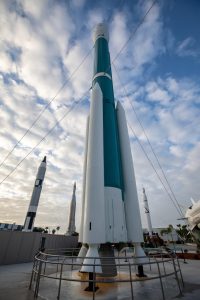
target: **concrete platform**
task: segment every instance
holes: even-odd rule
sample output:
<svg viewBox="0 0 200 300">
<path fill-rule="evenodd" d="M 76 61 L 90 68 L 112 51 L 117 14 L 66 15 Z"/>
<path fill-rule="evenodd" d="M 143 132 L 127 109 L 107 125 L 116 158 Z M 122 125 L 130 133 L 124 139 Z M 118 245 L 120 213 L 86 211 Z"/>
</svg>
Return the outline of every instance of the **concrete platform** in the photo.
<svg viewBox="0 0 200 300">
<path fill-rule="evenodd" d="M 22 300 L 29 300 L 33 299 L 33 292 L 28 290 L 29 283 L 32 267 L 32 263 L 26 263 L 24 264 L 19 264 L 4 266 L 0 266 L 0 300 L 13 300 L 17 299 Z M 175 280 L 172 281 L 168 280 L 163 280 L 164 288 L 167 290 L 166 299 L 171 299 L 196 300 L 200 300 L 200 261 L 191 260 L 186 264 L 184 264 L 183 260 L 180 260 L 181 267 L 185 284 L 184 291 L 184 296 L 180 296 Z M 126 300 L 131 299 L 130 283 L 115 283 L 110 286 L 107 284 L 101 284 L 95 298 L 101 300 Z M 153 281 L 144 282 L 134 282 L 133 287 L 134 299 L 143 300 L 157 300 L 162 299 L 159 282 Z M 84 290 L 86 283 L 68 282 L 64 281 L 62 284 L 61 295 L 60 299 L 81 300 L 88 299 L 92 299 L 92 295 Z M 38 299 L 46 299 L 51 300 L 56 299 L 58 288 L 58 280 L 46 279 L 41 279 L 40 291 Z M 77 271 L 73 271 L 71 274 L 72 278 L 79 276 Z M 51 270 L 47 273 L 51 273 L 55 275 L 55 269 Z M 122 269 L 120 277 L 126 276 L 125 275 Z M 146 273 L 150 272 L 147 268 Z"/>
</svg>

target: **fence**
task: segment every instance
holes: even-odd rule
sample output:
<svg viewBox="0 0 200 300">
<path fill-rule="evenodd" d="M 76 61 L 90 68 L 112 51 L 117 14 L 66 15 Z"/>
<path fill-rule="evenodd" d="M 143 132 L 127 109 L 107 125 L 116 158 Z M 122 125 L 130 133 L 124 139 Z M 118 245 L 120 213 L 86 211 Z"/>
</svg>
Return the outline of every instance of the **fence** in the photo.
<svg viewBox="0 0 200 300">
<path fill-rule="evenodd" d="M 0 265 L 20 263 L 30 262 L 34 260 L 34 256 L 38 251 L 40 243 L 42 237 L 46 237 L 45 248 L 53 248 L 51 249 L 66 248 L 77 247 L 78 243 L 78 239 L 77 236 L 73 236 L 57 235 L 47 234 L 36 232 L 31 232 L 9 231 L 0 231 Z"/>
<path fill-rule="evenodd" d="M 121 268 L 126 271 L 127 277 L 122 279 L 119 277 L 107 278 L 109 279 L 98 277 L 94 269 L 98 266 L 95 262 L 93 257 L 91 257 L 91 261 L 95 263 L 86 264 L 93 267 L 93 271 L 92 276 L 81 278 L 72 278 L 70 274 L 73 270 L 80 270 L 82 264 L 78 263 L 75 256 L 68 256 L 71 254 L 76 252 L 76 249 L 62 249 L 63 255 L 52 254 L 53 252 L 46 253 L 42 252 L 38 253 L 35 257 L 29 289 L 31 289 L 34 284 L 34 297 L 37 298 L 40 290 L 40 285 L 45 283 L 40 279 L 50 280 L 49 282 L 51 287 L 54 281 L 59 282 L 56 284 L 57 292 L 57 299 L 60 299 L 61 291 L 64 282 L 69 282 L 86 283 L 91 287 L 92 285 L 91 297 L 93 300 L 98 299 L 98 293 L 96 296 L 96 284 L 102 284 L 100 283 L 111 285 L 115 283 L 125 284 L 129 283 L 130 295 L 130 299 L 134 300 L 134 282 L 141 281 L 141 279 L 136 277 L 133 273 L 138 266 L 137 259 L 141 257 L 126 256 L 126 264 L 124 261 L 124 257 L 115 256 L 115 264 L 116 265 L 119 273 Z M 150 280 L 158 280 L 158 285 L 160 286 L 161 296 L 163 300 L 167 299 L 166 292 L 163 281 L 166 278 L 171 277 L 177 286 L 180 295 L 182 295 L 182 291 L 184 283 L 183 280 L 179 262 L 175 255 L 167 254 L 162 252 L 154 254 L 148 256 L 148 262 L 144 263 L 143 266 L 148 266 L 151 273 L 153 268 L 152 276 L 142 278 L 142 282 L 144 283 Z M 56 267 L 52 274 L 52 266 Z M 66 270 L 68 271 L 67 274 L 66 276 Z"/>
</svg>

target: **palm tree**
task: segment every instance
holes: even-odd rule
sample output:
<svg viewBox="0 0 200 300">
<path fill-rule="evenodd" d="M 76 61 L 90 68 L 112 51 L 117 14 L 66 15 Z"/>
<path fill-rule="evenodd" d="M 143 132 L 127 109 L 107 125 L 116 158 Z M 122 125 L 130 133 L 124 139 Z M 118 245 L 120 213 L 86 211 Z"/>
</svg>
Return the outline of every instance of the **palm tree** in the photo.
<svg viewBox="0 0 200 300">
<path fill-rule="evenodd" d="M 60 230 L 60 226 L 57 226 L 56 229 L 56 231 L 59 231 Z"/>
</svg>

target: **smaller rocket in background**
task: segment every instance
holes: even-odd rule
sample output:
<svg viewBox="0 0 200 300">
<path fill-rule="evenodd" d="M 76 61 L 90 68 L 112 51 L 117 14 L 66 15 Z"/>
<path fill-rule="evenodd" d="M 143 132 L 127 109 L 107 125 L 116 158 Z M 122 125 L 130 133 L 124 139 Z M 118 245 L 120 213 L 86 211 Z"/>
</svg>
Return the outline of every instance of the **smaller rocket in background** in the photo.
<svg viewBox="0 0 200 300">
<path fill-rule="evenodd" d="M 147 198 L 144 187 L 143 189 L 143 200 L 145 212 L 147 220 L 148 231 L 150 236 L 154 235 L 153 234 L 151 219 L 150 214 L 148 202 Z"/>
<path fill-rule="evenodd" d="M 33 190 L 31 199 L 26 217 L 24 225 L 23 231 L 28 232 L 29 232 L 33 231 L 34 223 L 38 206 L 39 201 L 43 183 L 46 171 L 46 156 L 45 156 L 41 163 L 36 177 L 35 184 Z"/>
<path fill-rule="evenodd" d="M 73 190 L 72 198 L 70 206 L 70 210 L 69 221 L 68 229 L 66 234 L 69 235 L 71 235 L 76 232 L 75 221 L 76 205 L 76 183 L 74 183 Z"/>
</svg>

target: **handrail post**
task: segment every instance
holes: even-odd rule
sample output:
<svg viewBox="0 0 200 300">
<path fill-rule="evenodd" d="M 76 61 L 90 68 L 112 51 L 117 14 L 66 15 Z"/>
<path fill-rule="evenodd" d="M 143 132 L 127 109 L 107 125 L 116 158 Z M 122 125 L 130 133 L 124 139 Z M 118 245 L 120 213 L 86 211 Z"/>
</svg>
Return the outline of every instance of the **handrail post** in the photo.
<svg viewBox="0 0 200 300">
<path fill-rule="evenodd" d="M 94 278 L 96 281 L 95 274 L 95 266 L 96 258 L 94 259 L 93 270 L 93 300 L 95 300 L 95 285 Z"/>
<path fill-rule="evenodd" d="M 163 285 L 161 275 L 159 263 L 156 259 L 156 261 L 158 269 L 160 282 L 161 288 L 163 299 L 164 300 L 165 300 L 164 288 Z"/>
<path fill-rule="evenodd" d="M 130 260 L 129 262 L 129 274 L 130 278 L 131 290 L 131 299 L 134 300 L 133 290 L 132 277 L 131 269 Z"/>
<path fill-rule="evenodd" d="M 33 279 L 33 281 L 36 281 L 36 277 L 38 266 L 38 260 L 37 258 L 35 265 L 35 269 Z"/>
<path fill-rule="evenodd" d="M 59 259 L 59 255 L 58 257 L 58 263 L 56 265 L 56 276 L 57 278 L 58 269 Z"/>
<path fill-rule="evenodd" d="M 29 286 L 29 290 L 31 290 L 33 278 L 34 270 L 35 266 L 35 262 L 36 260 L 34 256 L 33 269 L 32 270 L 31 277 Z"/>
<path fill-rule="evenodd" d="M 163 266 L 164 273 L 166 276 L 166 271 L 163 258 L 163 253 L 161 253 Z"/>
<path fill-rule="evenodd" d="M 185 259 L 185 254 L 182 248 L 181 249 L 183 256 L 184 262 L 183 260 L 184 264 L 188 264 L 187 263 Z"/>
<path fill-rule="evenodd" d="M 180 274 L 182 283 L 183 287 L 184 286 L 184 282 L 181 269 L 180 266 L 179 260 L 177 256 L 176 258 L 177 262 Z"/>
<path fill-rule="evenodd" d="M 63 265 L 63 261 L 61 264 L 60 276 L 59 281 L 59 285 L 57 299 L 59 300 L 60 298 L 61 284 L 62 279 Z"/>
<path fill-rule="evenodd" d="M 42 262 L 40 259 L 39 266 L 37 277 L 35 288 L 34 297 L 35 298 L 39 297 L 38 296 L 40 282 L 40 278 L 42 267 Z"/>
<path fill-rule="evenodd" d="M 73 269 L 73 264 L 74 260 L 72 255 L 72 261 L 71 268 L 71 272 Z"/>
<path fill-rule="evenodd" d="M 177 273 L 176 266 L 175 265 L 174 258 L 172 258 L 174 269 L 175 275 L 177 282 L 178 287 L 180 292 L 181 297 L 182 295 L 182 291 L 180 285 L 179 279 Z"/>
</svg>

